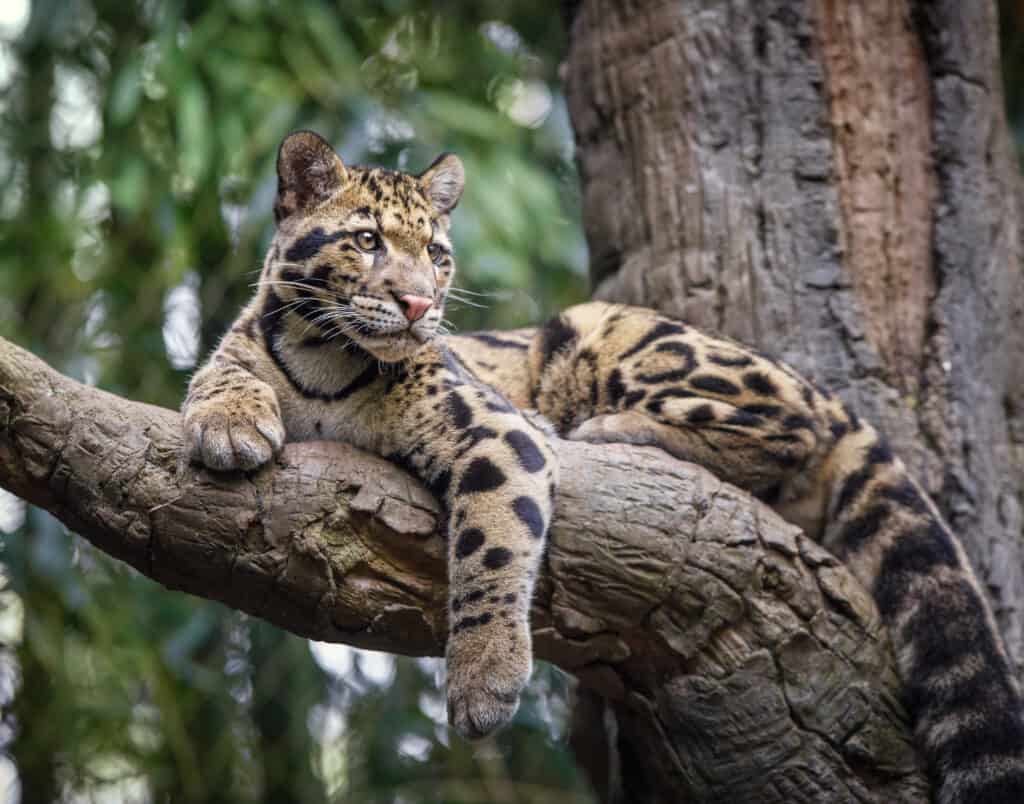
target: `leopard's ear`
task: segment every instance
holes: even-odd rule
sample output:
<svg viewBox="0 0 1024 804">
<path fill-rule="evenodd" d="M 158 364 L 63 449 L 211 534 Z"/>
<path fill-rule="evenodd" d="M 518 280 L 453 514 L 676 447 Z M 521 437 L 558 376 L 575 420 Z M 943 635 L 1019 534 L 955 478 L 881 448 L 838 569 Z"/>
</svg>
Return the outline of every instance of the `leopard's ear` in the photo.
<svg viewBox="0 0 1024 804">
<path fill-rule="evenodd" d="M 464 188 L 465 176 L 462 161 L 453 153 L 443 153 L 422 173 L 418 177 L 427 197 L 438 212 L 442 214 L 446 214 L 456 207 Z"/>
<path fill-rule="evenodd" d="M 324 201 L 343 185 L 347 177 L 347 172 L 341 159 L 327 141 L 312 131 L 298 131 L 286 137 L 279 148 L 277 162 L 278 190 L 274 208 L 275 220 L 279 222 L 287 217 L 306 210 Z"/>
</svg>

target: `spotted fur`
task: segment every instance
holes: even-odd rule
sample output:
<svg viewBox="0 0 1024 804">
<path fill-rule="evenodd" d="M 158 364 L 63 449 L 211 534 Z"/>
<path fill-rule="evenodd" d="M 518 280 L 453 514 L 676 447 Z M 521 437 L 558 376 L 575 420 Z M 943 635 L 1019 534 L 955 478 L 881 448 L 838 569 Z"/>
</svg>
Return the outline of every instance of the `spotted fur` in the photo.
<svg viewBox="0 0 1024 804">
<path fill-rule="evenodd" d="M 1024 801 L 1024 721 L 1020 694 L 988 605 L 957 538 L 878 432 L 849 411 L 835 396 L 814 386 L 788 367 L 733 342 L 715 337 L 647 309 L 592 303 L 570 308 L 534 334 L 518 335 L 530 345 L 517 366 L 503 365 L 502 372 L 525 377 L 507 392 L 525 396 L 566 438 L 599 442 L 624 442 L 657 446 L 683 460 L 696 462 L 754 494 L 842 558 L 873 596 L 894 643 L 917 738 L 928 763 L 939 804 L 1007 804 Z M 473 336 L 451 339 L 454 348 L 472 355 L 481 374 L 487 357 Z"/>
<path fill-rule="evenodd" d="M 441 315 L 454 271 L 447 216 L 462 194 L 463 170 L 456 156 L 442 156 L 421 176 L 344 165 L 323 139 L 302 131 L 281 144 L 275 233 L 256 294 L 206 365 L 194 377 L 183 409 L 190 456 L 216 470 L 251 469 L 269 461 L 285 439 L 341 439 L 386 456 L 420 477 L 446 505 L 450 589 L 447 657 L 449 719 L 462 734 L 477 738 L 510 719 L 531 669 L 529 603 L 551 513 L 558 468 L 546 434 L 519 410 L 536 407 L 563 437 L 596 442 L 618 441 L 657 446 L 680 458 L 696 462 L 754 494 L 842 557 L 874 596 L 895 643 L 916 730 L 933 774 L 940 804 L 1024 802 L 1024 730 L 1020 697 L 988 606 L 959 543 L 876 431 L 783 364 L 649 310 L 593 303 L 572 307 L 540 329 L 438 337 Z"/>
</svg>

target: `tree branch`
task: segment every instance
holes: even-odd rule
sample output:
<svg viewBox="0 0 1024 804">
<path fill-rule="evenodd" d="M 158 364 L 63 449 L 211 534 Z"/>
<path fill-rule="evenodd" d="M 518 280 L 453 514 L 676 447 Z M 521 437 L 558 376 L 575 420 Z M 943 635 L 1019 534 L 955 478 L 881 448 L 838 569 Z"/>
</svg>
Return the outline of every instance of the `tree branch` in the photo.
<svg viewBox="0 0 1024 804">
<path fill-rule="evenodd" d="M 562 480 L 546 563 L 532 612 L 536 654 L 565 668 L 615 706 L 620 731 L 651 776 L 647 784 L 694 800 L 821 801 L 924 801 L 928 796 L 909 739 L 887 642 L 870 598 L 836 560 L 764 506 L 698 467 L 677 461 L 652 448 L 559 442 Z M 99 548 L 164 585 L 225 603 L 306 637 L 413 655 L 439 655 L 444 651 L 446 587 L 438 505 L 417 481 L 385 461 L 341 443 L 290 443 L 274 466 L 249 475 L 217 475 L 182 463 L 181 421 L 175 412 L 123 399 L 67 379 L 22 349 L 0 339 L 0 485 L 48 511 Z"/>
</svg>

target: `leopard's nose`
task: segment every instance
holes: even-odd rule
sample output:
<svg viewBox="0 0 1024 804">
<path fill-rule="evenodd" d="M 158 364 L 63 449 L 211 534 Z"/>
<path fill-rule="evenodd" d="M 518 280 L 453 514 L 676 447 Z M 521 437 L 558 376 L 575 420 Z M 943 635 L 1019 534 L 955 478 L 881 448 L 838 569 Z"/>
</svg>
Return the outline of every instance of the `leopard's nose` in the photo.
<svg viewBox="0 0 1024 804">
<path fill-rule="evenodd" d="M 398 296 L 397 300 L 406 318 L 410 323 L 418 320 L 424 316 L 430 309 L 434 303 L 431 298 L 409 294 Z"/>
</svg>

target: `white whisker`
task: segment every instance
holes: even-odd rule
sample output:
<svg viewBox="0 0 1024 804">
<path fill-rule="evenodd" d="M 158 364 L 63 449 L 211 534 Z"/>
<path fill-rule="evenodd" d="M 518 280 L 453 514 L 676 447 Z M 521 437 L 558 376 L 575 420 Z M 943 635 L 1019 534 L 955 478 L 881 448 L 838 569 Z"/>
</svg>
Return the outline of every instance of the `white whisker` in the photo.
<svg viewBox="0 0 1024 804">
<path fill-rule="evenodd" d="M 466 288 L 462 288 L 454 286 L 449 286 L 448 292 L 460 293 L 474 296 L 483 297 L 497 298 L 501 296 L 503 292 L 497 291 L 479 292 L 470 290 Z"/>
<path fill-rule="evenodd" d="M 299 337 L 304 337 L 306 333 L 314 326 L 320 328 L 326 323 L 335 320 L 348 318 L 348 320 L 352 320 L 350 311 L 344 308 L 335 305 L 333 308 L 323 309 L 308 322 L 307 326 L 300 335 Z"/>
<path fill-rule="evenodd" d="M 258 282 L 250 284 L 250 287 L 255 288 L 262 286 L 277 286 L 293 288 L 303 290 L 321 290 L 329 293 L 327 287 L 318 286 L 308 283 L 289 280 L 261 280 Z"/>
<path fill-rule="evenodd" d="M 453 297 L 456 305 L 460 305 L 480 309 L 488 309 L 488 305 L 479 304 L 472 301 L 457 298 Z"/>
<path fill-rule="evenodd" d="M 297 299 L 289 302 L 276 309 L 263 314 L 260 318 L 274 315 L 279 315 L 289 311 L 308 301 L 308 300 L 304 298 L 302 299 Z"/>
</svg>

